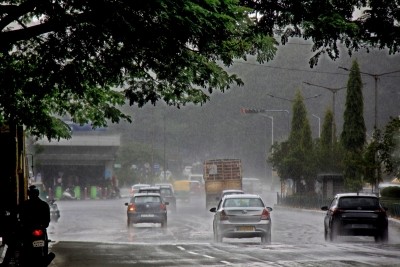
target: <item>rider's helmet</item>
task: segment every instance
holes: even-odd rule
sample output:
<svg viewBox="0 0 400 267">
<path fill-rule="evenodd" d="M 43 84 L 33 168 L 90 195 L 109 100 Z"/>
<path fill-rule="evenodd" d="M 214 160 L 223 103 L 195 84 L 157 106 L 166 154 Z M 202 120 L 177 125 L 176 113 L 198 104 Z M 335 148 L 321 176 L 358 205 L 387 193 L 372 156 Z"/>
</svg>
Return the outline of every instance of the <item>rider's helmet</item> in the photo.
<svg viewBox="0 0 400 267">
<path fill-rule="evenodd" d="M 29 185 L 28 191 L 28 195 L 30 199 L 37 198 L 39 197 L 39 190 L 35 185 L 31 185 L 30 187 Z"/>
</svg>

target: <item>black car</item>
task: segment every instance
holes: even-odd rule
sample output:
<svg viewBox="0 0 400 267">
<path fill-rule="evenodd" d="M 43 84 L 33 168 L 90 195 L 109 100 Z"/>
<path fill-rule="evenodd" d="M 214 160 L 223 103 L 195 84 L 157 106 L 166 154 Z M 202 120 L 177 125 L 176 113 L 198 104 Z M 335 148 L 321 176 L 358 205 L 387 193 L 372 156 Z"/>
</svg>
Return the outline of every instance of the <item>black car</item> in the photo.
<svg viewBox="0 0 400 267">
<path fill-rule="evenodd" d="M 131 199 L 129 203 L 124 203 L 127 207 L 127 226 L 130 227 L 134 224 L 141 223 L 160 223 L 162 228 L 167 226 L 167 210 L 166 206 L 170 203 L 164 201 L 160 194 L 154 193 L 136 193 Z"/>
<path fill-rule="evenodd" d="M 339 236 L 373 236 L 376 242 L 388 242 L 388 219 L 386 211 L 388 209 L 381 206 L 378 196 L 370 194 L 348 193 L 341 194 L 337 194 L 332 201 L 329 207 L 324 205 L 320 210 L 327 211 L 324 221 L 324 232 L 325 240 L 333 241 Z"/>
</svg>

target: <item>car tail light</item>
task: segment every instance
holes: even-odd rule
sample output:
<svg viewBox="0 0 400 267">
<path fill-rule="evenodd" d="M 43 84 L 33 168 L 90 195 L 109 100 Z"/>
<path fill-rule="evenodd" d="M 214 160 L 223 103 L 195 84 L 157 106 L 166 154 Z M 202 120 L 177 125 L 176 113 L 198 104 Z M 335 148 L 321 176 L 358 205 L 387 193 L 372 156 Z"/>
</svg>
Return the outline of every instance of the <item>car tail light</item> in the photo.
<svg viewBox="0 0 400 267">
<path fill-rule="evenodd" d="M 334 216 L 343 212 L 345 210 L 337 208 L 334 208 L 330 211 L 332 212 L 332 216 Z"/>
<path fill-rule="evenodd" d="M 270 218 L 270 214 L 268 210 L 267 209 L 263 209 L 263 211 L 261 215 L 261 220 L 269 220 Z"/>
<path fill-rule="evenodd" d="M 131 204 L 128 205 L 128 211 L 131 212 L 135 212 L 136 210 L 136 206 L 135 205 L 131 203 Z"/>
<path fill-rule="evenodd" d="M 36 237 L 39 237 L 43 235 L 44 234 L 43 230 L 38 229 L 34 229 L 36 230 L 33 230 L 32 235 Z"/>
<path fill-rule="evenodd" d="M 373 212 L 385 214 L 386 212 L 387 211 L 383 208 L 378 208 L 380 209 L 377 209 Z"/>
<path fill-rule="evenodd" d="M 228 215 L 226 214 L 224 210 L 222 210 L 220 214 L 220 221 L 227 220 L 229 219 Z"/>
<path fill-rule="evenodd" d="M 166 210 L 166 205 L 162 203 L 160 205 L 161 210 Z"/>
</svg>

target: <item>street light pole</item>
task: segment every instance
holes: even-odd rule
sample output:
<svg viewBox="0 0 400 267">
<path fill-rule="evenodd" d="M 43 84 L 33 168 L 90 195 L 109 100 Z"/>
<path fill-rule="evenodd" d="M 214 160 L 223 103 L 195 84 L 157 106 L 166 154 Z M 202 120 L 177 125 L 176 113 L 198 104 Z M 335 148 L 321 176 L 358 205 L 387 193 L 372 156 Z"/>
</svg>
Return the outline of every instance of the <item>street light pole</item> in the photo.
<svg viewBox="0 0 400 267">
<path fill-rule="evenodd" d="M 333 147 L 335 135 L 335 115 L 335 97 L 337 92 L 343 89 L 345 89 L 348 87 L 332 88 L 323 86 L 314 84 L 307 82 L 302 82 L 308 85 L 322 88 L 326 89 L 332 92 L 332 111 L 333 115 L 332 126 L 332 138 L 331 142 Z"/>
<path fill-rule="evenodd" d="M 322 137 L 321 136 L 321 126 L 320 117 L 314 114 L 312 114 L 312 116 L 318 119 L 318 138 Z"/>
<path fill-rule="evenodd" d="M 296 101 L 294 99 L 290 99 L 282 97 L 280 97 L 267 93 L 266 95 L 270 97 L 279 99 L 291 102 L 292 102 Z M 303 100 L 307 100 L 316 98 L 320 96 L 321 96 L 321 94 L 317 94 L 303 99 Z M 290 120 L 288 115 L 288 124 L 289 136 L 290 134 Z"/>
<path fill-rule="evenodd" d="M 374 83 L 375 81 L 374 88 L 375 101 L 374 114 L 374 129 L 377 129 L 378 125 L 378 79 L 382 76 L 400 72 L 400 70 L 396 70 L 396 71 L 387 72 L 385 73 L 377 74 L 362 72 L 360 71 L 361 74 L 367 75 L 374 78 Z M 338 68 L 348 71 L 352 71 L 349 69 L 344 67 L 340 67 L 340 65 Z"/>
</svg>

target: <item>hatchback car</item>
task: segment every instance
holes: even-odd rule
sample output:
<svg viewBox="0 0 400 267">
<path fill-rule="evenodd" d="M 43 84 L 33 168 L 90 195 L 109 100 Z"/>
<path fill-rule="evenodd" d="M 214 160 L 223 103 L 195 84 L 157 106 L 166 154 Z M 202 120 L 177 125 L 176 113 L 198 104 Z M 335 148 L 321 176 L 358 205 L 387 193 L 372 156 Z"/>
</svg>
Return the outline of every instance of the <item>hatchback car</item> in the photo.
<svg viewBox="0 0 400 267">
<path fill-rule="evenodd" d="M 166 207 L 169 203 L 164 201 L 160 194 L 154 193 L 136 193 L 130 200 L 130 202 L 124 204 L 128 207 L 127 210 L 127 226 L 130 227 L 134 224 L 141 223 L 160 223 L 162 228 L 167 226 L 167 207 Z"/>
<path fill-rule="evenodd" d="M 388 219 L 386 211 L 387 209 L 381 205 L 377 196 L 371 194 L 349 193 L 344 193 L 342 194 L 337 194 L 333 199 L 329 207 L 325 206 L 321 207 L 322 210 L 327 212 L 324 219 L 324 232 L 325 240 L 333 241 L 339 236 L 373 236 L 376 242 L 388 242 Z"/>
<path fill-rule="evenodd" d="M 213 231 L 214 241 L 218 242 L 222 242 L 224 237 L 233 238 L 246 238 L 261 237 L 261 243 L 271 243 L 271 227 L 272 223 L 270 213 L 273 209 L 270 207 L 266 207 L 261 197 L 253 194 L 233 194 L 231 195 L 227 195 L 221 199 L 217 207 L 210 208 L 210 212 L 214 212 L 213 225 Z"/>
</svg>

